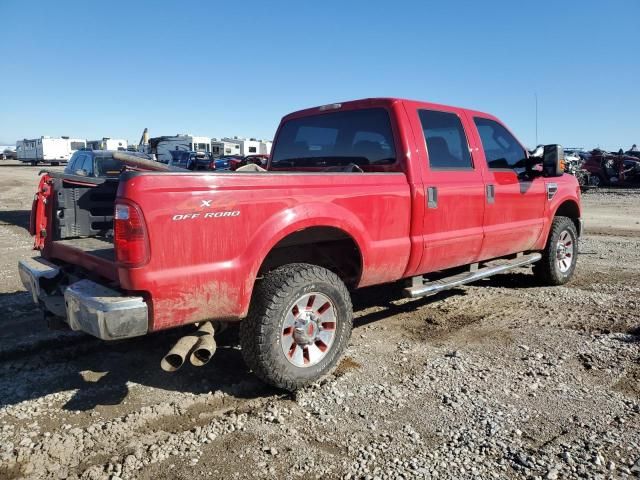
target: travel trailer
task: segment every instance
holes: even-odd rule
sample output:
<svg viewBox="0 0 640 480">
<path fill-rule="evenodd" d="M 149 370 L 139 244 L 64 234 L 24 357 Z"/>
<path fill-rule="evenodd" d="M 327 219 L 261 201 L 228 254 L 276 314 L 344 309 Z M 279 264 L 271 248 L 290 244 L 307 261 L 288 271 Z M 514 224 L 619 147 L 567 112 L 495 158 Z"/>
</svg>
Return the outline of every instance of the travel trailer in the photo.
<svg viewBox="0 0 640 480">
<path fill-rule="evenodd" d="M 67 137 L 55 137 L 41 136 L 41 138 L 20 140 L 16 142 L 16 147 L 17 159 L 25 163 L 30 163 L 33 165 L 40 163 L 49 163 L 52 165 L 66 164 L 75 151 L 86 148 L 86 141 L 82 139 L 74 139 Z"/>
<path fill-rule="evenodd" d="M 113 139 L 109 137 L 104 137 L 100 140 L 87 140 L 87 148 L 94 150 L 127 150 L 128 146 L 127 140 L 123 139 Z"/>
</svg>

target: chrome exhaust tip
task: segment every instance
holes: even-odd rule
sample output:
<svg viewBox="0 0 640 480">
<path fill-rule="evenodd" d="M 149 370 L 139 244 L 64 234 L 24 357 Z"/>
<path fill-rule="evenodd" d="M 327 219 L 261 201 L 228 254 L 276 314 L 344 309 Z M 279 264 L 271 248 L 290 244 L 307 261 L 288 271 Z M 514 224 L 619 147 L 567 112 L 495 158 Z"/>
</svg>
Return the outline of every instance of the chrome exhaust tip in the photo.
<svg viewBox="0 0 640 480">
<path fill-rule="evenodd" d="M 161 362 L 161 368 L 167 372 L 174 372 L 181 368 L 190 352 L 194 348 L 199 337 L 195 335 L 187 335 L 189 336 L 182 337 L 174 346 L 163 358 Z"/>
</svg>

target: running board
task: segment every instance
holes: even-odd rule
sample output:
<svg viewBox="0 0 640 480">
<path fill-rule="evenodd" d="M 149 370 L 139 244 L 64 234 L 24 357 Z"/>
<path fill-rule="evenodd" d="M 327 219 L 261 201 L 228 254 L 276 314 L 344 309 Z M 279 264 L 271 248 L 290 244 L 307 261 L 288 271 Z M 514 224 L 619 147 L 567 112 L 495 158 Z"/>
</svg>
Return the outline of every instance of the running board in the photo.
<svg viewBox="0 0 640 480">
<path fill-rule="evenodd" d="M 541 259 L 542 255 L 538 252 L 525 255 L 520 255 L 515 258 L 508 260 L 508 262 L 497 266 L 489 266 L 478 269 L 474 271 L 465 272 L 424 284 L 409 287 L 404 290 L 406 296 L 412 298 L 427 296 L 431 295 L 485 278 L 519 267 L 529 265 Z"/>
</svg>

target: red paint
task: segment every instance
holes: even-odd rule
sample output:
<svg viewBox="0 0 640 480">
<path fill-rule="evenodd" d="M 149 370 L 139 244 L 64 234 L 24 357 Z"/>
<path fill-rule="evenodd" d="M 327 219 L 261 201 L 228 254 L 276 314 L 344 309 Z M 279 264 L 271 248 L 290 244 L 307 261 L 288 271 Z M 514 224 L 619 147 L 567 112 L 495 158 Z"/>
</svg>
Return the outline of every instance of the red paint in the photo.
<svg viewBox="0 0 640 480">
<path fill-rule="evenodd" d="M 120 183 L 117 201 L 139 206 L 146 229 L 148 262 L 136 268 L 112 264 L 93 264 L 105 277 L 117 279 L 123 289 L 144 293 L 149 303 L 151 331 L 211 318 L 237 320 L 246 316 L 259 267 L 273 247 L 288 235 L 309 227 L 334 227 L 352 238 L 359 248 L 363 268 L 357 287 L 395 281 L 402 278 L 526 250 L 538 250 L 544 247 L 553 215 L 563 202 L 581 203 L 575 177 L 537 178 L 524 185 L 513 172 L 488 169 L 472 117 L 479 116 L 498 120 L 486 114 L 452 107 L 397 99 L 367 99 L 342 104 L 340 110 L 380 107 L 386 109 L 390 115 L 398 162 L 393 165 L 376 167 L 365 173 L 342 174 L 305 172 L 224 174 L 220 173 L 144 173 L 124 176 Z M 474 165 L 471 171 L 438 171 L 430 169 L 418 109 L 444 110 L 458 114 L 465 129 Z M 431 185 L 438 188 L 438 207 L 426 209 L 426 191 Z M 308 115 L 332 113 L 315 108 L 289 114 L 283 121 Z M 58 258 L 85 265 L 87 260 L 67 253 L 55 252 Z M 495 185 L 495 203 L 488 206 L 485 196 L 486 184 Z M 546 200 L 547 183 L 557 183 L 558 189 L 553 200 Z"/>
</svg>

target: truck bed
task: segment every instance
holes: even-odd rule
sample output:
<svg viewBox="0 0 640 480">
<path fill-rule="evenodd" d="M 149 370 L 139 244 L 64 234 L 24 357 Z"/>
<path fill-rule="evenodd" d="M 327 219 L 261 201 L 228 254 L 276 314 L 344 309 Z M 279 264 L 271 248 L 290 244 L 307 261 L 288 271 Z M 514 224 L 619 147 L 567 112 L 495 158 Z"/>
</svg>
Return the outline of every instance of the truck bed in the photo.
<svg viewBox="0 0 640 480">
<path fill-rule="evenodd" d="M 45 258 L 61 260 L 70 264 L 82 267 L 103 277 L 113 280 L 117 280 L 117 272 L 114 245 L 109 239 L 97 237 L 88 237 L 84 238 L 73 238 L 53 241 L 46 247 L 43 253 Z"/>
<path fill-rule="evenodd" d="M 59 240 L 54 242 L 55 243 L 66 248 L 74 249 L 82 252 L 88 255 L 92 255 L 111 262 L 115 262 L 115 252 L 113 242 L 106 239 L 96 238 L 80 238 Z"/>
</svg>

